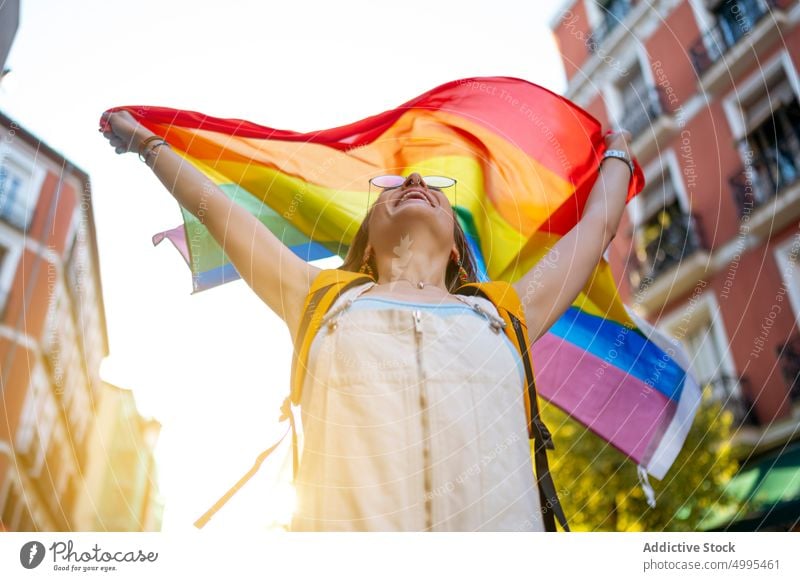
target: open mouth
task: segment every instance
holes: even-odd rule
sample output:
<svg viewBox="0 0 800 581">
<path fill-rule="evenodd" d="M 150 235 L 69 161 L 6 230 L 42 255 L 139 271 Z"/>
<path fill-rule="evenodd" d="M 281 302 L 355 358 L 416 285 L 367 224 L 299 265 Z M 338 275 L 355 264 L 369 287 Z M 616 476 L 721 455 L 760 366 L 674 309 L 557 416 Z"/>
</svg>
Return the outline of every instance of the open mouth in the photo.
<svg viewBox="0 0 800 581">
<path fill-rule="evenodd" d="M 422 190 L 416 189 L 410 189 L 405 192 L 399 197 L 397 199 L 395 203 L 395 208 L 405 203 L 417 203 L 424 202 L 434 206 L 434 204 L 430 198 Z"/>
</svg>

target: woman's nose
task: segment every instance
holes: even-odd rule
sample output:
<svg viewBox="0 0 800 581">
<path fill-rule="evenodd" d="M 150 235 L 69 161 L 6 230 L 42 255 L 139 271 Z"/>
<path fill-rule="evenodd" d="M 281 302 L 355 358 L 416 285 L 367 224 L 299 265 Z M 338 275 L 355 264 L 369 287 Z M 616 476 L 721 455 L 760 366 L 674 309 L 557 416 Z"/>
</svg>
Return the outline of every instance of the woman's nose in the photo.
<svg viewBox="0 0 800 581">
<path fill-rule="evenodd" d="M 406 179 L 404 183 L 406 187 L 413 185 L 424 185 L 424 181 L 421 175 L 417 172 L 412 172 Z"/>
</svg>

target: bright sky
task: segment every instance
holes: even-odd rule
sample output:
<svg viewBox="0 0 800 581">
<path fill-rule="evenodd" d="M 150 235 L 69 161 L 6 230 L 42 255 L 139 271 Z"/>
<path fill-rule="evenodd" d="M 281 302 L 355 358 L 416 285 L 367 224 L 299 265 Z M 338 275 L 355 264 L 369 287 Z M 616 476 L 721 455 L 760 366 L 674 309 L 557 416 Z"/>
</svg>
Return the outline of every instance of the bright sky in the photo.
<svg viewBox="0 0 800 581">
<path fill-rule="evenodd" d="M 97 130 L 100 113 L 116 105 L 155 105 L 199 111 L 213 116 L 240 118 L 278 128 L 306 131 L 337 126 L 392 108 L 443 82 L 477 75 L 506 75 L 524 78 L 563 93 L 565 76 L 547 24 L 563 0 L 496 0 L 492 2 L 409 0 L 399 4 L 349 0 L 304 2 L 194 1 L 115 3 L 97 1 L 22 0 L 20 26 L 6 65 L 13 70 L 0 87 L 0 109 L 91 175 L 110 348 L 100 372 L 107 381 L 134 390 L 140 411 L 164 424 L 156 452 L 165 507 L 163 531 L 195 531 L 192 523 L 250 468 L 257 455 L 285 431 L 287 423 L 278 423 L 279 406 L 289 389 L 291 339 L 283 324 L 241 280 L 191 296 L 191 274 L 178 252 L 166 242 L 153 248 L 151 235 L 181 223 L 178 204 L 134 154 L 117 155 Z M 262 530 L 287 510 L 290 496 L 275 478 L 278 470 L 292 468 L 289 437 L 258 473 L 203 529 Z"/>
</svg>

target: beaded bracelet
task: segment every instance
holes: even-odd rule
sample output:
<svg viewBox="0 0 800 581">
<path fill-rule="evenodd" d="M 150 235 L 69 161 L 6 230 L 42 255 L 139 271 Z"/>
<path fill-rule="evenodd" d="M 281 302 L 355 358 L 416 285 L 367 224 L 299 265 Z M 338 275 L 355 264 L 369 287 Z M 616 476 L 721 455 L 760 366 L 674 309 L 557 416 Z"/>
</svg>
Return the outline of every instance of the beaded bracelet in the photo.
<svg viewBox="0 0 800 581">
<path fill-rule="evenodd" d="M 162 137 L 154 135 L 145 139 L 140 145 L 138 151 L 139 159 L 145 163 L 145 158 L 142 152 L 148 143 L 152 142 L 152 141 L 161 139 L 163 141 Z"/>
<path fill-rule="evenodd" d="M 159 147 L 163 145 L 165 145 L 169 147 L 172 147 L 166 141 L 162 139 L 160 143 L 157 143 L 148 150 L 144 155 L 143 163 L 144 162 L 147 166 L 147 162 L 151 154 Z"/>
</svg>

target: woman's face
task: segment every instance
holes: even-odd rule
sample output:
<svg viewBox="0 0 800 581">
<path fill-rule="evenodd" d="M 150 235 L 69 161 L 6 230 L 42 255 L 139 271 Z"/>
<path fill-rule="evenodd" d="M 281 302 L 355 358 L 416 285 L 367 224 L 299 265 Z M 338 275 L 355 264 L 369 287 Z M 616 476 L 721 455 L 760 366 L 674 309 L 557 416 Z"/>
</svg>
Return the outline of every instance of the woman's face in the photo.
<svg viewBox="0 0 800 581">
<path fill-rule="evenodd" d="M 454 243 L 454 213 L 449 201 L 441 189 L 428 186 L 417 172 L 409 175 L 400 187 L 384 189 L 378 197 L 370 217 L 369 231 L 371 244 L 378 251 L 382 250 L 381 240 L 385 240 L 388 246 L 393 247 L 401 237 L 419 230 L 420 226 L 427 229 L 433 240 L 449 253 Z"/>
</svg>

